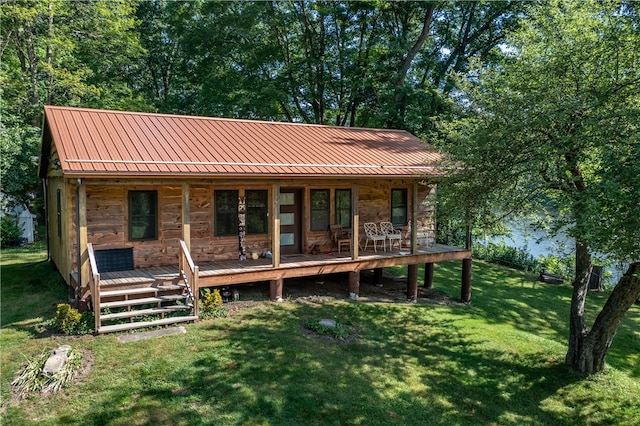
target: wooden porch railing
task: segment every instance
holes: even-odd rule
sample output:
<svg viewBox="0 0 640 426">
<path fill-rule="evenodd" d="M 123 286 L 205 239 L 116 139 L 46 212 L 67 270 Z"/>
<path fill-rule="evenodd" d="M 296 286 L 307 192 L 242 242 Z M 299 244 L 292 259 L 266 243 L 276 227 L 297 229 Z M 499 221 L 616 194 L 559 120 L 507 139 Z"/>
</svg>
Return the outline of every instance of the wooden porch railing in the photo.
<svg viewBox="0 0 640 426">
<path fill-rule="evenodd" d="M 194 315 L 198 317 L 198 282 L 199 268 L 193 261 L 191 257 L 190 252 L 184 240 L 180 239 L 179 269 L 181 278 L 184 279 L 192 300 L 194 311 Z"/>
<path fill-rule="evenodd" d="M 89 275 L 89 284 L 94 315 L 95 325 L 95 331 L 99 332 L 100 322 L 100 275 L 98 271 L 97 264 L 95 257 L 95 253 L 92 244 L 88 242 L 87 248 L 89 263 L 91 272 Z"/>
</svg>

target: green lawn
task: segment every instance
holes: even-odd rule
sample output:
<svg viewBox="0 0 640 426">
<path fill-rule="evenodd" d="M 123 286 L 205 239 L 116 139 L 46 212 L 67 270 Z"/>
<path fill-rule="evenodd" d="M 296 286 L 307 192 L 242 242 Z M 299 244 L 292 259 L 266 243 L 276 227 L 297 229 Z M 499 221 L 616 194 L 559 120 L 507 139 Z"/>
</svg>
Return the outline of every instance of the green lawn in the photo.
<svg viewBox="0 0 640 426">
<path fill-rule="evenodd" d="M 634 305 L 616 335 L 605 372 L 584 380 L 563 365 L 570 287 L 539 284 L 530 277 L 498 266 L 474 263 L 472 306 L 457 304 L 403 304 L 338 301 L 321 303 L 261 303 L 235 311 L 232 316 L 187 325 L 187 334 L 123 344 L 117 342 L 117 335 L 38 338 L 33 326 L 54 314 L 56 304 L 67 296 L 49 263 L 26 264 L 43 259 L 43 250 L 34 253 L 24 249 L 2 252 L 1 394 L 2 398 L 1 425 L 55 424 L 100 425 L 203 424 L 227 425 L 402 424 L 535 424 L 573 424 L 577 425 L 636 424 L 640 414 L 640 306 Z M 25 358 L 36 355 L 64 343 L 93 353 L 93 368 L 81 381 L 52 396 L 35 396 L 18 404 L 11 403 L 9 384 Z M 356 328 L 358 337 L 347 344 L 337 344 L 306 333 L 300 326 L 306 319 L 335 318 Z M 454 297 L 459 298 L 460 263 L 437 264 L 434 287 Z M 590 316 L 607 295 L 589 295 Z"/>
</svg>

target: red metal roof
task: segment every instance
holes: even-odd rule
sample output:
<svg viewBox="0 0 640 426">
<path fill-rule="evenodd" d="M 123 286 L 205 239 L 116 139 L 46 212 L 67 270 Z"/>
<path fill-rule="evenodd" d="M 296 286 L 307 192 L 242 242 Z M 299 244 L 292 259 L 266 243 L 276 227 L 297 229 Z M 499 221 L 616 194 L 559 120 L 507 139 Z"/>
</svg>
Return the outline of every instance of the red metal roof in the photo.
<svg viewBox="0 0 640 426">
<path fill-rule="evenodd" d="M 326 126 L 289 123 L 99 110 L 65 107 L 45 106 L 45 130 L 43 140 L 43 153 L 47 144 L 55 144 L 63 173 L 69 176 L 220 176 L 313 176 L 396 177 L 435 174 L 432 164 L 440 158 L 439 154 L 407 131 Z"/>
</svg>

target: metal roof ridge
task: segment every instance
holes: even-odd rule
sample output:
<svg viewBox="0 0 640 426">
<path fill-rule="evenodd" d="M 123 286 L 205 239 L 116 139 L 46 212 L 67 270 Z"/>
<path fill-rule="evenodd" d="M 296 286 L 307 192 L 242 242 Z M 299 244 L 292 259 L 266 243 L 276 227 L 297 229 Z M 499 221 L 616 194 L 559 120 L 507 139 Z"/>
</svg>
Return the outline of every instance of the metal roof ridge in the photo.
<svg viewBox="0 0 640 426">
<path fill-rule="evenodd" d="M 79 111 L 99 113 L 108 113 L 130 115 L 153 116 L 187 119 L 194 119 L 218 121 L 237 122 L 283 125 L 290 125 L 306 127 L 315 127 L 331 129 L 360 130 L 380 132 L 399 133 L 403 133 L 414 136 L 406 130 L 402 129 L 393 129 L 343 126 L 332 125 L 311 123 L 305 123 L 281 121 L 272 121 L 255 119 L 241 118 L 234 118 L 210 116 L 203 116 L 152 112 L 132 111 L 118 110 L 98 109 L 83 107 L 62 106 L 52 105 L 44 105 L 45 110 L 64 110 Z"/>
</svg>

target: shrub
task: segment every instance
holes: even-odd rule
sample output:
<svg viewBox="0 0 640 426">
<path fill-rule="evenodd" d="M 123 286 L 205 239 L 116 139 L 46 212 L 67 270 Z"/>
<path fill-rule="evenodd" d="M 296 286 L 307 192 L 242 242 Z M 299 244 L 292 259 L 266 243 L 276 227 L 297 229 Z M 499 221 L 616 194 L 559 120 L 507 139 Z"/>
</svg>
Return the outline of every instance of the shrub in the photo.
<svg viewBox="0 0 640 426">
<path fill-rule="evenodd" d="M 93 333 L 95 326 L 94 313 L 89 311 L 82 313 L 80 321 L 77 324 L 75 328 L 71 334 L 76 334 L 74 335 Z"/>
<path fill-rule="evenodd" d="M 551 255 L 549 256 L 540 256 L 538 260 L 540 264 L 540 272 L 546 272 L 559 275 L 570 281 L 573 280 L 575 272 L 575 255 L 560 257 Z"/>
<path fill-rule="evenodd" d="M 201 302 L 201 308 L 205 310 L 213 310 L 218 308 L 222 306 L 223 302 L 222 297 L 218 289 L 211 290 L 206 288 L 202 290 L 202 294 L 200 302 Z"/>
<path fill-rule="evenodd" d="M 227 315 L 228 309 L 222 307 L 223 301 L 222 297 L 218 289 L 211 290 L 207 288 L 201 290 L 201 293 L 199 309 L 199 315 L 204 318 L 213 317 L 222 317 Z"/>
<path fill-rule="evenodd" d="M 19 225 L 17 218 L 8 214 L 4 214 L 0 219 L 0 247 L 8 247 L 15 246 L 19 245 L 22 239 L 22 230 Z"/>
<path fill-rule="evenodd" d="M 546 272 L 559 275 L 572 282 L 574 275 L 575 255 L 569 255 L 561 257 L 553 255 L 545 256 L 544 255 L 537 258 L 533 257 L 526 249 L 507 246 L 503 241 L 499 243 L 490 243 L 486 244 L 474 243 L 473 248 L 473 254 L 474 258 L 481 259 L 491 263 L 501 264 L 510 267 L 514 269 L 537 273 Z"/>
<path fill-rule="evenodd" d="M 529 253 L 526 249 L 507 246 L 503 241 L 499 243 L 489 243 L 486 245 L 476 243 L 473 247 L 473 253 L 474 257 L 493 263 L 501 264 L 516 269 L 532 272 L 539 272 L 541 268 L 540 262 Z"/>
<path fill-rule="evenodd" d="M 94 327 L 94 316 L 92 312 L 86 312 L 81 314 L 79 311 L 73 308 L 68 304 L 57 304 L 56 315 L 51 322 L 51 327 L 56 331 L 71 335 L 76 335 L 89 333 L 93 331 Z"/>
</svg>

